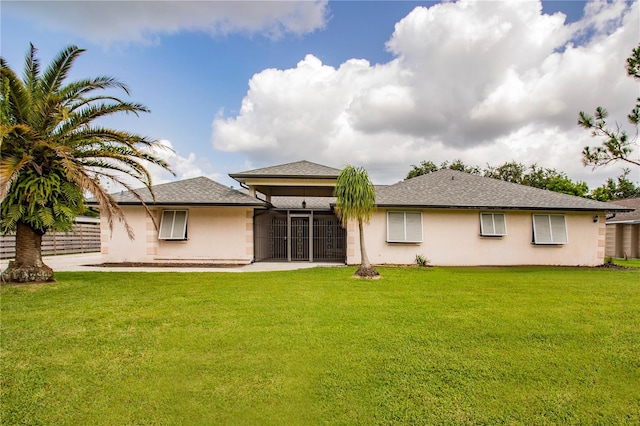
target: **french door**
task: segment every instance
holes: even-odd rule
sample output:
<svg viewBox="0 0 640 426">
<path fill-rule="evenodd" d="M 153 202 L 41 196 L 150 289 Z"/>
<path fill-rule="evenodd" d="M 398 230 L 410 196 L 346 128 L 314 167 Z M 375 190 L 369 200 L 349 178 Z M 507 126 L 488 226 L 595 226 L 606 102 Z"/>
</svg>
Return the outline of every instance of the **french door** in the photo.
<svg viewBox="0 0 640 426">
<path fill-rule="evenodd" d="M 309 216 L 291 216 L 290 235 L 291 240 L 290 253 L 292 261 L 310 261 L 310 228 L 309 224 L 310 220 Z"/>
<path fill-rule="evenodd" d="M 312 212 L 286 212 L 270 211 L 255 217 L 254 228 L 254 252 L 256 261 L 301 261 L 344 262 L 346 255 L 346 231 L 335 215 L 324 212 L 320 213 Z"/>
</svg>

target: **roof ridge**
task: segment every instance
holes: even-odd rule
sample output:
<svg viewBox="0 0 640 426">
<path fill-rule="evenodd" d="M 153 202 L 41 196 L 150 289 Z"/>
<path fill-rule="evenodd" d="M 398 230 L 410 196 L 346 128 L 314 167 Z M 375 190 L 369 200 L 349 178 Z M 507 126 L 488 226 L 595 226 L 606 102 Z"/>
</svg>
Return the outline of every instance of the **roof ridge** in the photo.
<svg viewBox="0 0 640 426">
<path fill-rule="evenodd" d="M 167 185 L 171 185 L 181 183 L 192 181 L 198 179 L 206 179 L 211 182 L 215 183 L 219 185 L 223 185 L 206 176 L 197 176 L 191 178 L 181 179 L 168 182 L 165 182 L 157 184 L 153 184 L 150 186 L 154 189 L 160 187 L 166 187 Z M 144 186 L 140 186 L 142 187 L 133 188 L 130 190 L 123 191 L 126 193 L 127 192 L 142 190 L 148 190 L 148 187 Z M 123 192 L 122 190 L 120 191 L 114 192 L 114 194 L 118 194 Z"/>
<path fill-rule="evenodd" d="M 546 193 L 556 194 L 562 196 L 567 196 L 585 200 L 590 200 L 590 199 L 571 194 L 558 192 L 523 184 L 521 183 L 507 181 L 493 176 L 485 176 L 473 173 L 471 173 L 459 170 L 445 168 L 421 175 L 415 178 L 420 178 L 424 176 L 446 173 L 451 173 L 466 177 L 467 178 L 480 180 L 487 179 L 497 185 L 502 185 L 520 189 L 525 191 L 530 190 L 539 191 L 543 191 Z M 407 182 L 414 178 L 409 179 L 398 182 L 399 183 Z M 596 201 L 595 199 L 590 201 Z"/>
<path fill-rule="evenodd" d="M 206 176 L 197 176 L 197 177 L 169 182 L 152 186 L 153 197 L 148 188 L 144 187 L 126 191 L 122 191 L 111 194 L 119 204 L 141 204 L 140 197 L 148 204 L 191 205 L 231 205 L 264 206 L 264 202 L 232 187 L 220 183 Z"/>
<path fill-rule="evenodd" d="M 247 170 L 235 173 L 230 173 L 229 176 L 233 178 L 251 175 L 252 176 L 258 176 L 262 175 L 267 176 L 290 176 L 294 177 L 301 176 L 322 176 L 324 175 L 331 176 L 339 174 L 340 170 L 334 167 L 321 164 L 305 160 L 291 162 Z"/>
</svg>

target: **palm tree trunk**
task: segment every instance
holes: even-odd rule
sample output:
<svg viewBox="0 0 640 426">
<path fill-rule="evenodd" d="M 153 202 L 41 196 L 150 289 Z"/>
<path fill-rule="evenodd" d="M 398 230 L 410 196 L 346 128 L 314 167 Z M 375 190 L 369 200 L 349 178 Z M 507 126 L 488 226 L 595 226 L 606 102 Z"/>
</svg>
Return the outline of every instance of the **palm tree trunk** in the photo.
<svg viewBox="0 0 640 426">
<path fill-rule="evenodd" d="M 52 269 L 43 263 L 42 258 L 41 244 L 43 234 L 25 223 L 19 222 L 17 226 L 15 249 L 15 260 L 10 262 L 6 270 L 2 272 L 2 280 L 9 282 L 39 282 L 54 281 Z"/>
<path fill-rule="evenodd" d="M 376 278 L 380 276 L 376 269 L 371 266 L 366 250 L 364 238 L 363 222 L 361 218 L 358 221 L 359 231 L 361 259 L 361 264 L 358 270 L 356 271 L 355 276 L 359 277 L 372 278 Z"/>
<path fill-rule="evenodd" d="M 371 266 L 366 250 L 364 238 L 363 223 L 364 222 L 360 219 L 358 220 L 359 232 L 360 245 L 361 259 L 361 268 L 371 268 Z"/>
</svg>

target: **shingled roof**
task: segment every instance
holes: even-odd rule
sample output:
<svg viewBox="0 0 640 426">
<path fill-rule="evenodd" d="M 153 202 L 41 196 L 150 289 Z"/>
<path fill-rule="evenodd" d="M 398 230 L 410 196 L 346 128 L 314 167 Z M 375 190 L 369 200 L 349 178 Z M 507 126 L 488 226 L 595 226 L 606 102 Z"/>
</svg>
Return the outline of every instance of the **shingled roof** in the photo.
<svg viewBox="0 0 640 426">
<path fill-rule="evenodd" d="M 610 202 L 611 204 L 615 204 L 621 206 L 627 207 L 635 210 L 634 211 L 618 213 L 612 218 L 606 221 L 608 223 L 618 223 L 622 222 L 629 223 L 640 223 L 640 196 L 635 198 L 623 199 Z"/>
<path fill-rule="evenodd" d="M 292 178 L 337 178 L 340 172 L 339 169 L 334 168 L 307 161 L 296 162 L 279 165 L 251 170 L 237 173 L 229 174 L 229 176 L 237 180 L 243 178 L 269 177 Z"/>
<path fill-rule="evenodd" d="M 151 205 L 191 205 L 214 206 L 251 206 L 264 207 L 266 203 L 241 192 L 218 183 L 206 177 L 199 177 L 190 179 L 152 186 L 156 199 L 154 203 L 150 192 L 145 188 L 135 190 L 143 199 L 146 204 Z M 120 205 L 140 205 L 141 203 L 131 191 L 111 194 Z"/>
<path fill-rule="evenodd" d="M 619 218 L 622 213 L 632 211 L 637 204 L 627 205 L 625 200 L 620 200 L 616 204 L 600 202 L 580 197 L 558 193 L 448 169 L 438 171 L 386 186 L 376 186 L 376 203 L 378 207 L 487 209 L 491 210 L 504 209 L 537 210 L 592 211 L 615 212 Z M 146 188 L 136 190 L 148 205 L 178 205 L 267 207 L 269 203 L 250 196 L 244 192 L 230 188 L 205 177 L 198 177 L 154 186 L 155 202 Z M 256 177 L 295 177 L 318 178 L 337 177 L 341 170 L 305 161 L 301 161 L 267 168 L 257 169 L 229 176 Z M 278 208 L 297 208 L 305 197 L 272 197 L 272 204 Z M 335 204 L 335 197 L 306 197 L 307 208 L 323 209 Z M 129 191 L 112 195 L 120 205 L 141 205 L 140 201 Z M 88 202 L 95 204 L 95 199 Z"/>
<path fill-rule="evenodd" d="M 444 169 L 377 189 L 376 202 L 379 207 L 454 208 L 482 209 L 562 210 L 569 211 L 629 211 L 625 207 L 517 184 L 449 169 Z"/>
</svg>

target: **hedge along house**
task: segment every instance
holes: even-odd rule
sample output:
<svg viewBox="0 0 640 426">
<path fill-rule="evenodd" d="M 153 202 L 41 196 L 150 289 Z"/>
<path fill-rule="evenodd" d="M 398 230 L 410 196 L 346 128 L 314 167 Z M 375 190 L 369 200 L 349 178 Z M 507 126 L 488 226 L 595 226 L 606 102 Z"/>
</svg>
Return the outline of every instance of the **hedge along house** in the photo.
<svg viewBox="0 0 640 426">
<path fill-rule="evenodd" d="M 150 194 L 140 191 L 160 226 L 157 231 L 139 201 L 127 192 L 115 196 L 136 234 L 136 241 L 130 242 L 123 227 L 114 228 L 113 235 L 103 225 L 102 250 L 106 262 L 188 262 L 247 263 L 255 261 L 276 261 L 343 262 L 356 265 L 360 261 L 358 228 L 351 222 L 344 230 L 334 211 L 333 189 L 340 170 L 305 161 L 229 174 L 243 186 L 243 191 L 234 190 L 205 178 L 199 178 L 154 186 L 156 201 L 152 202 Z M 427 257 L 434 265 L 598 265 L 603 263 L 605 254 L 605 218 L 607 213 L 626 212 L 630 208 L 552 192 L 450 170 L 442 170 L 391 185 L 376 187 L 377 209 L 366 228 L 365 239 L 371 262 L 377 264 L 412 264 L 417 254 Z"/>
</svg>

